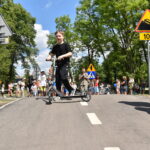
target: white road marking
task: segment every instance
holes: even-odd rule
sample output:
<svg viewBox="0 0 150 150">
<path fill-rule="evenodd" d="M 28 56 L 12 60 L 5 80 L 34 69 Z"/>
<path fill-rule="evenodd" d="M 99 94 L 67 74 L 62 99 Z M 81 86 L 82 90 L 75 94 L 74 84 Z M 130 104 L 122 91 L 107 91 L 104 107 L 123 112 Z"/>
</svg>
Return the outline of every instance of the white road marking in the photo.
<svg viewBox="0 0 150 150">
<path fill-rule="evenodd" d="M 102 124 L 102 123 L 98 118 L 95 113 L 87 113 L 87 115 L 91 123 L 91 124 L 96 125 Z"/>
<path fill-rule="evenodd" d="M 108 147 L 104 148 L 104 150 L 120 150 L 120 148 L 118 147 Z"/>
<path fill-rule="evenodd" d="M 11 102 L 1 106 L 0 109 L 2 109 L 9 105 L 22 99 L 21 97 L 20 99 L 19 99 L 12 101 Z"/>
<path fill-rule="evenodd" d="M 83 106 L 88 106 L 88 103 L 86 102 L 81 102 L 79 103 Z"/>
</svg>

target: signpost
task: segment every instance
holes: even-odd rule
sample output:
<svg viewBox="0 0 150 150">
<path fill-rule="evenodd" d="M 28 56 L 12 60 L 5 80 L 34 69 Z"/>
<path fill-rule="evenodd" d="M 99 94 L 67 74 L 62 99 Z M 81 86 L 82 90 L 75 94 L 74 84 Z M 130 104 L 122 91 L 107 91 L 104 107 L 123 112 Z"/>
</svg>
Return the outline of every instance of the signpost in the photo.
<svg viewBox="0 0 150 150">
<path fill-rule="evenodd" d="M 2 16 L 1 14 L 0 16 L 0 44 L 8 44 L 9 42 L 9 38 L 12 34 L 12 32 L 6 22 Z"/>
<path fill-rule="evenodd" d="M 147 41 L 148 45 L 148 72 L 149 86 L 149 95 L 150 93 L 150 11 L 148 8 L 144 13 L 137 26 L 135 30 L 135 32 L 139 32 L 140 34 L 140 40 L 147 40 L 148 42 Z"/>
<path fill-rule="evenodd" d="M 90 79 L 95 79 L 96 77 L 96 71 L 93 65 L 91 64 L 90 64 L 87 70 L 89 80 Z"/>
</svg>

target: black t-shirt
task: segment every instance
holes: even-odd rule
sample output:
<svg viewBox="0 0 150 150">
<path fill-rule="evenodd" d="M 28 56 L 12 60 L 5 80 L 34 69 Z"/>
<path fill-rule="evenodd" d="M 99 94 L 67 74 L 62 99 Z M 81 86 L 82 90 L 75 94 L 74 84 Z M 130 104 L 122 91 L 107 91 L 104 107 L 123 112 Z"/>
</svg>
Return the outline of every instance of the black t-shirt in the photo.
<svg viewBox="0 0 150 150">
<path fill-rule="evenodd" d="M 127 80 L 123 80 L 124 84 L 123 82 L 122 86 L 127 86 Z"/>
<path fill-rule="evenodd" d="M 62 55 L 67 54 L 65 53 L 71 52 L 71 49 L 68 43 L 64 43 L 62 44 L 58 44 L 54 45 L 51 52 L 49 52 L 57 56 L 55 57 L 57 58 Z M 70 64 L 69 63 L 69 57 L 63 59 L 62 60 L 56 61 L 57 66 L 62 66 Z"/>
</svg>

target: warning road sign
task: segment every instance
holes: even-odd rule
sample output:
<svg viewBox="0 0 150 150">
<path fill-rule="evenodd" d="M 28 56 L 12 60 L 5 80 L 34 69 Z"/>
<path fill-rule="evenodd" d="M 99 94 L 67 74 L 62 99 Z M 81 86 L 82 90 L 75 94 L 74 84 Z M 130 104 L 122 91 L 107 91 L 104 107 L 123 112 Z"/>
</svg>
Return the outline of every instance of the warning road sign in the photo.
<svg viewBox="0 0 150 150">
<path fill-rule="evenodd" d="M 88 72 L 91 71 L 96 71 L 96 70 L 92 64 L 90 64 L 87 70 Z"/>
<path fill-rule="evenodd" d="M 8 37 L 12 35 L 12 32 L 4 19 L 0 13 L 0 37 Z"/>
<path fill-rule="evenodd" d="M 149 34 L 150 30 L 150 11 L 148 8 L 144 13 L 137 26 L 135 30 L 137 32 L 146 32 L 147 33 L 148 32 Z"/>
</svg>

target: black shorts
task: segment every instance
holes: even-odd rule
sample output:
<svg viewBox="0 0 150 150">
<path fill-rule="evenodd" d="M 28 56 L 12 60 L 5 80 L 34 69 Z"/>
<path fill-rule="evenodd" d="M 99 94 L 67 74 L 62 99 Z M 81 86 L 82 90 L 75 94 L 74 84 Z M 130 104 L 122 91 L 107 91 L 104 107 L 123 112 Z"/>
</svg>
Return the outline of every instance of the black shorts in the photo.
<svg viewBox="0 0 150 150">
<path fill-rule="evenodd" d="M 68 66 L 60 66 L 62 67 L 57 67 L 56 72 L 56 80 L 63 80 L 68 79 Z"/>
</svg>

